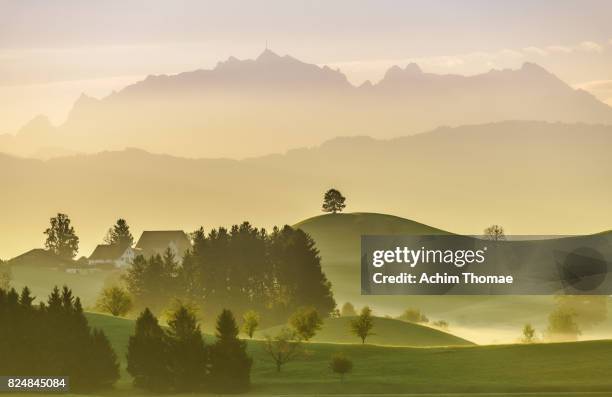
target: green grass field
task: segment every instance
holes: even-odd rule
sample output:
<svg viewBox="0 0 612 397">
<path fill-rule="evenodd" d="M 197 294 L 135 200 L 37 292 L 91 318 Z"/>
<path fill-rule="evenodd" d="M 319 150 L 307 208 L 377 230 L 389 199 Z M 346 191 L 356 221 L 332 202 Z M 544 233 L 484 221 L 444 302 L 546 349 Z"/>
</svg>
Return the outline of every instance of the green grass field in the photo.
<svg viewBox="0 0 612 397">
<path fill-rule="evenodd" d="M 466 340 L 436 329 L 421 325 L 409 323 L 400 320 L 376 317 L 375 320 L 375 334 L 368 338 L 368 342 L 372 344 L 384 346 L 411 346 L 415 347 L 426 346 L 430 347 L 435 346 L 457 346 L 472 345 L 472 343 Z M 341 317 L 343 318 L 326 319 L 322 328 L 310 342 L 314 342 L 352 344 L 360 343 L 360 339 L 349 332 L 350 326 L 350 321 L 355 317 Z M 273 335 L 277 334 L 282 326 L 277 326 L 257 332 L 255 336 L 262 338 L 266 335 Z"/>
<path fill-rule="evenodd" d="M 301 228 L 313 237 L 321 253 L 323 270 L 332 284 L 334 295 L 339 306 L 348 300 L 358 308 L 367 305 L 373 308 L 375 314 L 396 316 L 408 308 L 418 308 L 431 319 L 448 321 L 452 332 L 467 339 L 483 344 L 504 342 L 511 343 L 518 337 L 524 324 L 530 323 L 539 331 L 546 329 L 548 316 L 554 308 L 554 300 L 552 296 L 367 296 L 361 295 L 360 249 L 361 235 L 425 235 L 448 234 L 449 232 L 404 218 L 376 213 L 346 213 L 321 215 L 299 222 L 295 226 Z M 583 339 L 612 335 L 612 324 L 608 321 L 593 328 L 583 330 Z"/>
<path fill-rule="evenodd" d="M 267 357 L 260 340 L 249 341 L 248 348 L 254 359 L 251 393 L 264 395 L 351 394 L 413 394 L 429 393 L 436 396 L 451 392 L 454 397 L 493 393 L 497 396 L 512 395 L 516 393 L 534 393 L 538 395 L 560 396 L 562 392 L 576 392 L 568 395 L 588 395 L 592 392 L 608 392 L 595 395 L 612 395 L 612 341 L 595 341 L 555 344 L 443 347 L 433 348 L 389 347 L 374 345 L 319 343 L 308 343 L 306 347 L 307 353 L 296 361 L 286 364 L 281 373 L 276 372 L 272 362 Z M 125 366 L 125 351 L 129 336 L 133 329 L 133 321 L 96 314 L 87 314 L 90 324 L 105 330 L 122 361 L 122 370 Z M 329 357 L 336 352 L 343 352 L 354 361 L 354 371 L 342 382 L 328 370 Z M 114 390 L 106 391 L 100 395 L 119 396 L 147 394 L 132 388 L 129 376 L 123 369 L 121 379 Z"/>
<path fill-rule="evenodd" d="M 63 271 L 36 266 L 15 266 L 11 269 L 13 278 L 11 285 L 19 291 L 26 285 L 38 299 L 44 302 L 54 286 L 58 286 L 60 288 L 65 285 L 72 289 L 74 295 L 80 298 L 84 307 L 90 307 L 95 304 L 98 294 L 102 289 L 107 279 L 119 277 L 117 272 L 109 271 L 105 271 L 88 274 L 70 274 Z"/>
</svg>

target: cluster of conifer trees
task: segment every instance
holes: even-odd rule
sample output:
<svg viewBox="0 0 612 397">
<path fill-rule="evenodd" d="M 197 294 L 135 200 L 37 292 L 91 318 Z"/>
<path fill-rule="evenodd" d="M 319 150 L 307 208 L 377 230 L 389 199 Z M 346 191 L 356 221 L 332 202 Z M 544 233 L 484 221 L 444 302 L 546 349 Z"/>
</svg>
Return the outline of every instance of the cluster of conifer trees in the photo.
<svg viewBox="0 0 612 397">
<path fill-rule="evenodd" d="M 149 309 L 145 309 L 137 319 L 135 333 L 129 340 L 127 359 L 128 363 L 127 371 L 133 376 L 135 386 L 157 392 L 182 392 L 209 391 L 221 393 L 235 393 L 247 391 L 250 385 L 250 373 L 252 362 L 246 351 L 246 343 L 238 338 L 238 328 L 232 312 L 224 309 L 217 319 L 215 342 L 211 345 L 206 345 L 195 316 L 186 306 L 181 306 L 171 314 L 167 329 L 163 329 L 156 318 Z"/>
<path fill-rule="evenodd" d="M 0 289 L 0 374 L 16 376 L 69 376 L 71 390 L 91 390 L 111 386 L 119 377 L 119 366 L 116 355 L 103 332 L 89 327 L 82 308 L 79 298 L 74 298 L 70 289 L 64 287 L 61 291 L 56 287 L 49 296 L 46 304 L 33 305 L 34 298 L 26 286 L 19 295 L 14 289 L 8 291 Z"/>
<path fill-rule="evenodd" d="M 137 305 L 150 307 L 153 312 L 159 313 L 173 298 L 180 297 L 198 304 L 206 316 L 210 317 L 225 307 L 240 315 L 249 309 L 261 313 L 264 323 L 276 323 L 285 321 L 299 307 L 312 306 L 325 318 L 336 308 L 330 284 L 321 269 L 321 259 L 312 238 L 301 230 L 286 226 L 281 229 L 275 227 L 271 234 L 246 222 L 229 229 L 221 228 L 211 230 L 207 235 L 202 228 L 193 233 L 193 247 L 184 257 L 182 264 L 178 264 L 170 251 L 163 256 L 154 256 L 150 258 L 137 257 L 126 277 L 127 285 Z"/>
</svg>

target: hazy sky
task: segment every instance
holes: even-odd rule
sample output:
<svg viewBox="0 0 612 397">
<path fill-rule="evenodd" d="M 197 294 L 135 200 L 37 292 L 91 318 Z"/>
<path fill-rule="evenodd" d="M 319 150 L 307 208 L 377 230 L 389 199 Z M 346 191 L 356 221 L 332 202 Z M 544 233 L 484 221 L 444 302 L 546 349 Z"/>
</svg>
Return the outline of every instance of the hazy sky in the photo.
<svg viewBox="0 0 612 397">
<path fill-rule="evenodd" d="M 612 105 L 612 1 L 383 1 L 168 1 L 26 1 L 0 0 L 0 132 L 13 132 L 38 113 L 48 114 L 55 123 L 62 122 L 72 103 L 81 92 L 101 97 L 149 74 L 172 73 L 210 67 L 231 55 L 241 58 L 253 58 L 267 45 L 279 54 L 290 54 L 307 62 L 339 67 L 355 83 L 379 79 L 389 66 L 416 61 L 426 72 L 472 74 L 495 68 L 516 68 L 526 61 L 537 62 L 574 86 L 585 88 Z"/>
</svg>

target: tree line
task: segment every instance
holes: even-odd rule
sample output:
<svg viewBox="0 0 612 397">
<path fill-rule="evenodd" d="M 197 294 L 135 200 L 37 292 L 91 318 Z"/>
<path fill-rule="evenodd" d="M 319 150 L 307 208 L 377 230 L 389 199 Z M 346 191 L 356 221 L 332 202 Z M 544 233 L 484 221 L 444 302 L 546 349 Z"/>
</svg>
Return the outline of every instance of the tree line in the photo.
<svg viewBox="0 0 612 397">
<path fill-rule="evenodd" d="M 115 353 L 103 331 L 89 328 L 79 298 L 73 297 L 71 290 L 65 287 L 60 291 L 56 286 L 45 303 L 35 305 L 29 289 L 25 286 L 19 295 L 15 289 L 8 290 L 0 289 L 0 374 L 16 376 L 70 376 L 70 388 L 77 391 L 97 389 L 110 386 L 119 378 L 119 365 Z"/>
<path fill-rule="evenodd" d="M 169 249 L 164 255 L 156 255 L 149 258 L 137 257 L 125 276 L 126 285 L 137 307 L 149 307 L 155 313 L 159 313 L 176 297 L 198 304 L 205 316 L 210 317 L 219 312 L 220 308 L 228 308 L 240 316 L 249 310 L 256 310 L 268 324 L 283 322 L 299 307 L 307 306 L 314 307 L 323 317 L 328 317 L 336 305 L 331 289 L 331 285 L 321 268 L 321 259 L 313 239 L 301 230 L 290 227 L 276 228 L 270 234 L 245 222 L 227 229 L 222 227 L 206 232 L 201 228 L 192 234 L 193 245 L 180 264 Z"/>
<path fill-rule="evenodd" d="M 224 309 L 217 318 L 214 344 L 206 345 L 194 312 L 184 305 L 180 305 L 170 316 L 167 329 L 162 328 L 154 314 L 147 308 L 137 318 L 134 335 L 129 338 L 127 358 L 127 370 L 133 377 L 134 386 L 156 392 L 182 392 L 209 391 L 221 393 L 235 393 L 247 391 L 250 385 L 250 375 L 252 360 L 246 351 L 246 343 L 238 338 L 239 330 L 232 312 Z"/>
</svg>

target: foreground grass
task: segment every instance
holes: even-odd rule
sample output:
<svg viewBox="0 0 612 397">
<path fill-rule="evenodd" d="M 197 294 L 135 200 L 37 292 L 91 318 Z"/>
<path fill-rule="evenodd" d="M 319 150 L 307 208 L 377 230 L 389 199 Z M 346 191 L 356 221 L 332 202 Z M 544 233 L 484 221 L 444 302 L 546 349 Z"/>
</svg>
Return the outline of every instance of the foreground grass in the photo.
<svg viewBox="0 0 612 397">
<path fill-rule="evenodd" d="M 264 351 L 262 341 L 249 341 L 248 349 L 254 360 L 251 394 L 269 395 L 348 394 L 362 395 L 371 394 L 413 394 L 428 393 L 432 395 L 452 393 L 453 397 L 492 394 L 496 396 L 522 395 L 516 393 L 532 393 L 557 396 L 568 395 L 585 395 L 612 396 L 612 341 L 598 341 L 552 344 L 450 347 L 430 348 L 389 347 L 373 345 L 314 343 L 306 344 L 306 356 L 287 364 L 278 374 Z M 133 325 L 133 321 L 94 314 L 87 314 L 91 325 L 101 327 L 105 330 L 122 361 L 122 377 L 115 388 L 100 395 L 119 396 L 146 395 L 146 393 L 133 389 L 129 375 L 125 371 L 125 350 Z M 328 364 L 331 355 L 341 350 L 355 362 L 353 372 L 342 382 L 330 372 Z"/>
</svg>

